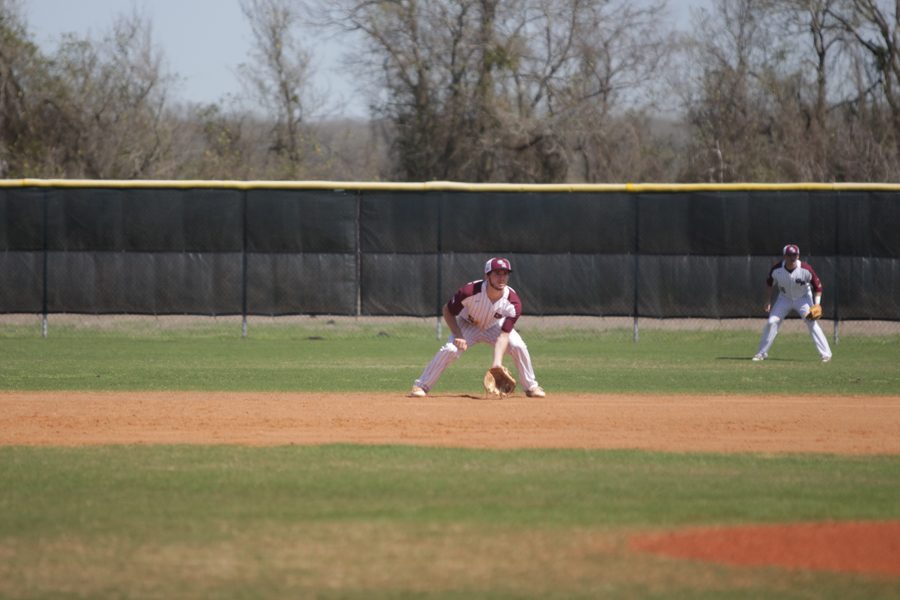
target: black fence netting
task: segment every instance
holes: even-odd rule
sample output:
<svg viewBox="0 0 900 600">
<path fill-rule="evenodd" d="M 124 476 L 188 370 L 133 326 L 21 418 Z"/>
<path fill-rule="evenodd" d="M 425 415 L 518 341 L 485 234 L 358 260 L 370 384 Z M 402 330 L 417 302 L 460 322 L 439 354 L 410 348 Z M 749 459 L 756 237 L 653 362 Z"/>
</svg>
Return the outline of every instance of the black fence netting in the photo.
<svg viewBox="0 0 900 600">
<path fill-rule="evenodd" d="M 900 195 L 884 190 L 701 189 L 662 191 L 518 191 L 430 189 L 318 189 L 262 187 L 96 186 L 81 184 L 0 187 L 0 313 L 264 315 L 320 314 L 433 316 L 461 284 L 481 277 L 481 266 L 490 255 L 505 255 L 514 265 L 512 284 L 526 301 L 525 312 L 536 315 L 642 316 L 654 318 L 740 318 L 761 316 L 766 275 L 786 242 L 796 243 L 825 284 L 825 318 L 852 320 L 900 320 Z"/>
</svg>

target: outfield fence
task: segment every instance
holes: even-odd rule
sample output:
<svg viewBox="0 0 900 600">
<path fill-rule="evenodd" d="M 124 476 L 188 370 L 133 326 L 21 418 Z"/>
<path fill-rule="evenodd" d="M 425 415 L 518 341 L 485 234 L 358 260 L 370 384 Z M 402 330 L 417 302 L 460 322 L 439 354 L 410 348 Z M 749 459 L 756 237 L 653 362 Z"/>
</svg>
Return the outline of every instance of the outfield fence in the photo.
<svg viewBox="0 0 900 600">
<path fill-rule="evenodd" d="M 825 322 L 836 339 L 850 331 L 893 331 L 900 317 L 900 186 L 883 184 L 686 185 L 517 185 L 438 182 L 418 183 L 0 180 L 0 315 L 39 315 L 46 336 L 51 315 L 82 315 L 87 321 L 103 315 L 238 317 L 245 335 L 252 318 L 329 315 L 354 318 L 403 317 L 436 319 L 441 306 L 460 284 L 478 278 L 485 258 L 502 254 L 514 263 L 512 286 L 522 295 L 527 316 L 608 320 L 632 328 L 635 340 L 644 327 L 710 323 L 719 328 L 764 318 L 764 280 L 785 242 L 800 244 L 802 259 L 812 264 L 824 283 Z"/>
</svg>

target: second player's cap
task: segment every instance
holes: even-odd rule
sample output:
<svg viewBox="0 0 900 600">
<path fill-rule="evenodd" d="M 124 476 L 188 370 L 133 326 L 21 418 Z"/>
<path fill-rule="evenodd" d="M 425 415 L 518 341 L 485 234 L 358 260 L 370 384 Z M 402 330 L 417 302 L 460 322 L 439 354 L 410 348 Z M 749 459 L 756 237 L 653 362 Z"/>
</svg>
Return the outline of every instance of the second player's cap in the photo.
<svg viewBox="0 0 900 600">
<path fill-rule="evenodd" d="M 486 262 L 484 266 L 484 272 L 485 274 L 489 273 L 494 270 L 498 269 L 502 269 L 511 272 L 512 270 L 510 262 L 506 258 L 501 258 L 493 257 Z"/>
<path fill-rule="evenodd" d="M 786 244 L 783 249 L 783 255 L 800 255 L 799 247 L 794 244 Z"/>
</svg>

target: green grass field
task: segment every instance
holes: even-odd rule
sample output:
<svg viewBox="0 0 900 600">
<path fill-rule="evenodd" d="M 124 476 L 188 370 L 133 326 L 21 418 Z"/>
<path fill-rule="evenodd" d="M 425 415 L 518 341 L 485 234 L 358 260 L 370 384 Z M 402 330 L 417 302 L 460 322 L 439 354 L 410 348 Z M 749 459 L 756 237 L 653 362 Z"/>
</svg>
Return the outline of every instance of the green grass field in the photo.
<svg viewBox="0 0 900 600">
<path fill-rule="evenodd" d="M 637 554 L 628 550 L 629 534 L 690 525 L 900 519 L 900 456 L 670 454 L 632 451 L 527 450 L 510 451 L 340 445 L 319 447 L 119 446 L 76 448 L 0 447 L 0 598 L 599 598 L 900 598 L 900 578 L 753 567 L 735 567 Z M 171 331 L 79 331 L 56 327 L 48 340 L 17 327 L 0 327 L 0 390 L 218 390 L 405 391 L 439 345 L 431 330 L 411 326 L 338 328 L 322 327 L 258 327 L 244 340 L 232 328 L 210 327 Z M 757 332 L 644 332 L 636 345 L 628 332 L 525 331 L 541 382 L 551 392 L 801 393 L 863 395 L 900 393 L 900 338 L 864 337 L 843 339 L 831 364 L 821 365 L 807 335 L 780 335 L 769 361 L 751 364 Z M 446 373 L 441 390 L 477 393 L 489 352 L 484 346 L 472 350 Z"/>
<path fill-rule="evenodd" d="M 429 327 L 363 325 L 349 328 L 324 324 L 315 328 L 258 326 L 243 340 L 235 327 L 218 326 L 180 330 L 82 331 L 57 326 L 46 340 L 23 328 L 0 328 L 0 388 L 11 390 L 101 390 L 406 391 L 440 345 Z M 524 332 L 540 380 L 546 389 L 570 392 L 792 393 L 802 381 L 802 394 L 900 394 L 900 336 L 853 337 L 842 340 L 831 364 L 822 365 L 807 334 L 780 334 L 767 362 L 751 363 L 759 333 L 748 331 L 678 332 L 644 331 L 638 344 L 631 341 L 631 331 L 590 332 L 552 331 Z M 481 377 L 490 360 L 490 347 L 478 344 L 447 372 L 439 383 L 441 391 L 480 392 Z"/>
</svg>

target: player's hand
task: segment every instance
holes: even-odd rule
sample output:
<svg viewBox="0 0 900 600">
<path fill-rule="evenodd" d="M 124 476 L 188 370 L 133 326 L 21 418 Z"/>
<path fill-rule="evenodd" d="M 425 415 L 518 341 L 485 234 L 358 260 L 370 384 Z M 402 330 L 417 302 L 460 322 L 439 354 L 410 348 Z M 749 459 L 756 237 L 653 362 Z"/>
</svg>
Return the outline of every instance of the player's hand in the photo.
<svg viewBox="0 0 900 600">
<path fill-rule="evenodd" d="M 771 308 L 771 303 L 766 303 L 764 307 L 764 311 L 767 315 L 770 312 Z"/>
<path fill-rule="evenodd" d="M 453 342 L 457 349 L 462 352 L 467 350 L 467 343 L 465 339 L 463 338 L 455 338 Z"/>
</svg>

